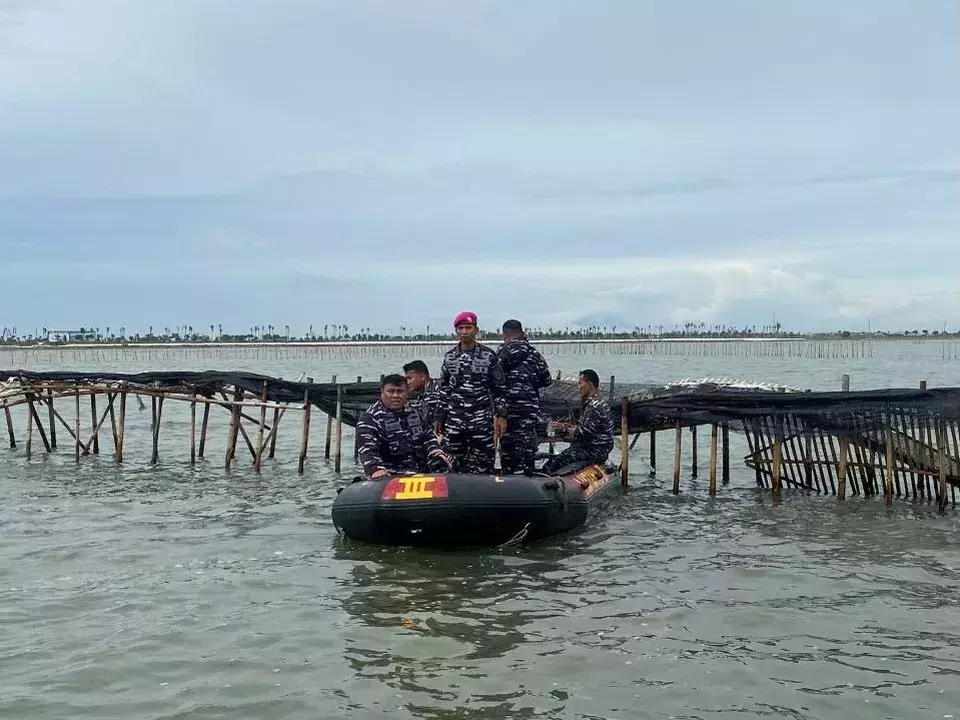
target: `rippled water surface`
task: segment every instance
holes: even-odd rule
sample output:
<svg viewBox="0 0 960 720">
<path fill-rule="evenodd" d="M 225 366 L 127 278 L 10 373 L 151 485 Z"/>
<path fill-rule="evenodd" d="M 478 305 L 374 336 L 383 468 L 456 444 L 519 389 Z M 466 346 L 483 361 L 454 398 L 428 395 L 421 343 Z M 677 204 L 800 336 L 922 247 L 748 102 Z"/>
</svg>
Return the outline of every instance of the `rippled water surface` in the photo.
<svg viewBox="0 0 960 720">
<path fill-rule="evenodd" d="M 929 505 L 853 499 L 846 503 L 788 492 L 776 506 L 739 465 L 745 448 L 733 437 L 733 481 L 710 500 L 702 478 L 685 478 L 678 498 L 668 492 L 672 446 L 664 436 L 660 474 L 649 476 L 647 440 L 641 440 L 631 464 L 631 488 L 581 532 L 531 547 L 497 552 L 444 553 L 351 546 L 339 543 L 328 517 L 340 481 L 322 456 L 323 421 L 314 422 L 306 475 L 296 474 L 299 417 L 282 421 L 277 453 L 258 477 L 242 454 L 233 470 L 223 470 L 227 413 L 214 414 L 206 460 L 189 466 L 186 409 L 170 402 L 164 406 L 160 463 L 149 466 L 149 414 L 129 403 L 126 461 L 119 468 L 106 450 L 75 465 L 69 442 L 53 454 L 0 449 L 0 718 L 526 718 L 944 718 L 960 714 L 960 522 L 954 510 L 941 517 Z M 551 352 L 550 364 L 571 373 L 585 365 L 629 381 L 723 375 L 833 388 L 846 371 L 856 387 L 914 386 L 920 376 L 940 385 L 960 385 L 960 363 L 942 358 L 939 348 L 904 344 L 852 361 L 769 358 L 645 358 Z M 310 359 L 166 358 L 154 366 L 253 370 L 287 377 L 374 374 L 392 369 L 402 356 Z M 0 367 L 17 364 L 0 352 Z M 15 417 L 22 441 L 26 419 Z M 354 470 L 349 451 L 344 475 Z"/>
</svg>

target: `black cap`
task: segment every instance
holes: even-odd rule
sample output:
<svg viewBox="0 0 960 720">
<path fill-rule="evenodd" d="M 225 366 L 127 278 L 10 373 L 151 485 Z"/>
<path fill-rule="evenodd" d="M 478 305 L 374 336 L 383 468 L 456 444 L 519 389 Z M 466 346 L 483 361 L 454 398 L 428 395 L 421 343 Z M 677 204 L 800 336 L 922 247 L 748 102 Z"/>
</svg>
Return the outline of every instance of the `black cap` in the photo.
<svg viewBox="0 0 960 720">
<path fill-rule="evenodd" d="M 513 319 L 509 319 L 503 323 L 502 329 L 505 331 L 512 331 L 523 332 L 523 328 L 521 323 L 517 320 Z"/>
</svg>

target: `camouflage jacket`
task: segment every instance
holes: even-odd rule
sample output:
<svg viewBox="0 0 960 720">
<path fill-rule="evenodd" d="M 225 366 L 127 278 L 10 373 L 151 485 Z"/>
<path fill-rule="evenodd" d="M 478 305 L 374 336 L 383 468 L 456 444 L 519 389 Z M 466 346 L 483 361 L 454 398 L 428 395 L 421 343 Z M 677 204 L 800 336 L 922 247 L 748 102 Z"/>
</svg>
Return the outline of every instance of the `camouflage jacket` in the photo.
<svg viewBox="0 0 960 720">
<path fill-rule="evenodd" d="M 427 459 L 444 453 L 431 426 L 423 421 L 419 410 L 408 408 L 398 411 L 390 410 L 379 400 L 361 414 L 357 424 L 358 457 L 368 477 L 381 468 L 393 474 L 408 472 L 427 472 Z"/>
<path fill-rule="evenodd" d="M 496 352 L 506 377 L 507 391 L 507 406 L 511 416 L 530 415 L 539 415 L 540 407 L 539 390 L 552 384 L 548 365 L 538 350 L 531 345 L 526 338 L 505 341 Z"/>
<path fill-rule="evenodd" d="M 443 360 L 439 386 L 441 398 L 440 421 L 453 413 L 459 413 L 491 408 L 495 416 L 506 417 L 506 381 L 498 356 L 491 348 L 478 343 L 476 347 L 469 351 L 463 350 L 459 344 L 446 353 Z"/>
</svg>

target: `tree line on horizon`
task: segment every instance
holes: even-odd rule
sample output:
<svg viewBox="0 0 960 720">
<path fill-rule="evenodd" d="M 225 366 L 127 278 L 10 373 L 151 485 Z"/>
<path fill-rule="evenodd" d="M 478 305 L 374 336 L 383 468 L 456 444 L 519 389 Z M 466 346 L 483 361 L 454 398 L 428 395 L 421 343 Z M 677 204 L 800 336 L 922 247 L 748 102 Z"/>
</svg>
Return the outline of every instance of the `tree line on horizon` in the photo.
<svg viewBox="0 0 960 720">
<path fill-rule="evenodd" d="M 128 335 L 125 325 L 119 328 L 81 327 L 74 330 L 49 329 L 44 327 L 29 334 L 20 334 L 16 327 L 0 329 L 0 344 L 14 345 L 23 344 L 95 343 L 230 342 L 357 342 L 396 341 L 437 341 L 452 340 L 453 332 L 432 332 L 429 324 L 422 332 L 402 325 L 399 332 L 373 331 L 370 327 L 352 328 L 346 324 L 328 323 L 321 326 L 309 326 L 307 333 L 299 336 L 292 335 L 290 325 L 252 325 L 244 332 L 224 332 L 223 324 L 212 324 L 199 328 L 189 325 L 165 326 L 161 328 L 150 325 L 146 333 L 136 332 Z M 735 339 L 825 337 L 839 338 L 956 336 L 960 333 L 943 330 L 913 329 L 892 332 L 884 331 L 861 332 L 845 330 L 807 333 L 784 329 L 780 323 L 759 326 L 753 325 L 741 327 L 688 322 L 671 328 L 663 325 L 634 326 L 628 329 L 616 326 L 596 325 L 574 328 L 533 327 L 527 329 L 528 338 L 535 339 L 579 341 L 611 339 L 626 340 L 702 338 Z M 480 331 L 481 338 L 498 338 L 500 331 Z"/>
</svg>

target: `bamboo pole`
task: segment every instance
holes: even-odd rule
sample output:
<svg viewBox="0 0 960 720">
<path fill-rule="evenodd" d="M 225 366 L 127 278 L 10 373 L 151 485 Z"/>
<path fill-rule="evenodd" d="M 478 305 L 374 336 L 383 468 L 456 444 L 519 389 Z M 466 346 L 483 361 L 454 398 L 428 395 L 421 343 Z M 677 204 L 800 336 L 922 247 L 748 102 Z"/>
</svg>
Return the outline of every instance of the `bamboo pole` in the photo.
<svg viewBox="0 0 960 720">
<path fill-rule="evenodd" d="M 848 449 L 849 441 L 846 435 L 842 435 L 839 439 L 839 452 L 840 456 L 837 466 L 837 497 L 838 503 L 844 502 L 846 498 L 846 482 L 848 467 Z"/>
<path fill-rule="evenodd" d="M 196 395 L 195 389 L 193 392 L 194 399 L 190 405 L 190 461 L 191 465 L 195 465 L 196 459 L 197 442 L 196 433 L 196 408 L 197 408 L 195 399 Z"/>
<path fill-rule="evenodd" d="M 75 392 L 75 461 L 78 465 L 80 461 L 81 444 L 80 435 L 80 393 L 78 388 Z"/>
<path fill-rule="evenodd" d="M 337 385 L 336 415 L 336 435 L 335 458 L 335 472 L 339 473 L 341 470 L 342 431 L 342 409 L 343 389 L 343 385 Z"/>
<path fill-rule="evenodd" d="M 47 392 L 48 416 L 50 436 L 50 443 L 52 450 L 57 448 L 56 428 L 53 407 L 53 393 L 52 389 L 48 389 Z"/>
<path fill-rule="evenodd" d="M 275 456 L 276 443 L 277 437 L 277 433 L 276 429 L 282 414 L 280 408 L 274 408 L 273 414 L 273 418 L 271 426 L 271 436 L 268 457 L 272 460 Z"/>
<path fill-rule="evenodd" d="M 157 464 L 159 456 L 159 440 L 160 424 L 164 399 L 163 395 L 154 399 L 155 414 L 154 415 L 153 442 L 151 464 Z"/>
<path fill-rule="evenodd" d="M 774 433 L 772 449 L 772 494 L 774 498 L 779 498 L 781 491 L 781 475 L 782 453 L 782 444 L 781 437 L 782 433 L 779 426 L 774 429 Z"/>
<path fill-rule="evenodd" d="M 264 405 L 261 406 L 260 417 L 254 462 L 254 471 L 260 474 L 262 455 L 264 448 L 264 428 L 266 421 L 266 408 L 265 404 L 268 400 L 268 382 L 262 380 L 261 396 L 261 400 Z"/>
<path fill-rule="evenodd" d="M 35 423 L 46 452 L 51 453 L 51 445 L 48 439 L 33 398 L 36 397 L 38 402 L 42 400 L 42 396 L 34 396 L 31 392 L 31 401 L 29 404 L 29 409 L 30 419 Z"/>
<path fill-rule="evenodd" d="M 939 477 L 939 510 L 942 514 L 946 509 L 947 501 L 947 467 L 946 440 L 947 434 L 944 421 L 941 418 L 937 423 L 937 434 Z"/>
<path fill-rule="evenodd" d="M 691 442 L 692 464 L 692 478 L 698 478 L 698 440 L 697 425 L 690 426 Z"/>
<path fill-rule="evenodd" d="M 83 445 L 84 449 L 83 455 L 89 455 L 95 438 L 98 437 L 101 428 L 107 417 L 112 406 L 112 396 L 108 396 L 108 406 L 98 420 L 95 416 L 93 419 L 94 425 L 92 434 L 87 443 Z"/>
<path fill-rule="evenodd" d="M 121 390 L 120 395 L 119 428 L 119 435 L 117 447 L 117 462 L 122 464 L 123 458 L 123 453 L 125 433 L 125 418 L 126 412 L 127 390 Z"/>
<path fill-rule="evenodd" d="M 115 392 L 108 394 L 108 407 L 111 423 L 111 434 L 113 442 L 115 459 L 119 451 L 119 442 L 118 431 L 115 408 L 115 401 L 118 393 Z"/>
<path fill-rule="evenodd" d="M 225 452 L 225 469 L 229 470 L 231 462 L 234 457 L 240 419 L 239 416 L 239 408 L 233 405 L 230 410 L 231 417 L 228 429 L 228 433 L 227 446 Z"/>
<path fill-rule="evenodd" d="M 205 402 L 203 411 L 203 415 L 201 423 L 201 429 L 198 453 L 199 458 L 204 458 L 208 424 L 210 412 L 211 404 Z"/>
<path fill-rule="evenodd" d="M 656 430 L 650 430 L 650 445 L 649 454 L 651 474 L 655 474 L 656 472 L 657 459 L 656 444 Z"/>
<path fill-rule="evenodd" d="M 92 447 L 94 456 L 99 454 L 99 428 L 97 411 L 96 406 L 96 395 L 92 393 L 90 396 L 91 418 L 92 425 L 94 428 L 94 433 L 92 439 Z M 89 451 L 89 442 L 88 444 L 88 453 Z"/>
<path fill-rule="evenodd" d="M 895 471 L 894 464 L 894 453 L 892 428 L 889 422 L 884 430 L 885 444 L 886 471 L 884 475 L 885 485 L 885 504 L 889 507 L 892 503 L 892 480 Z"/>
<path fill-rule="evenodd" d="M 354 427 L 353 440 L 353 452 L 354 462 L 358 461 L 359 457 L 359 453 L 358 436 L 355 428 Z M 362 376 L 358 375 L 356 381 L 358 385 L 362 383 Z"/>
<path fill-rule="evenodd" d="M 32 453 L 33 425 L 33 417 L 32 412 L 29 411 L 29 406 L 28 404 L 27 421 L 27 435 L 25 447 L 25 454 L 28 459 L 31 457 Z M 29 394 L 27 394 L 27 402 L 30 403 Z"/>
<path fill-rule="evenodd" d="M 609 401 L 613 401 L 615 390 L 615 375 L 611 375 L 609 382 Z"/>
<path fill-rule="evenodd" d="M 711 424 L 709 464 L 709 495 L 715 495 L 717 488 L 717 461 L 718 439 L 718 431 L 719 429 L 717 424 Z"/>
<path fill-rule="evenodd" d="M 302 419 L 299 460 L 298 461 L 298 473 L 302 475 L 304 471 L 305 460 L 307 455 L 310 422 L 311 406 L 308 388 L 304 392 L 303 412 Z"/>
<path fill-rule="evenodd" d="M 324 455 L 324 459 L 330 459 L 332 435 L 333 419 L 333 414 L 328 414 L 327 419 Z M 335 373 L 332 377 L 332 383 L 336 384 L 337 376 Z"/>
<path fill-rule="evenodd" d="M 629 454 L 630 450 L 629 437 L 629 401 L 627 397 L 621 398 L 621 489 L 626 490 L 628 486 L 629 462 Z M 613 377 L 611 377 L 611 386 L 613 381 Z"/>
<path fill-rule="evenodd" d="M 674 468 L 673 487 L 673 494 L 679 494 L 680 490 L 681 455 L 682 431 L 681 420 L 676 420 L 675 439 Z"/>
<path fill-rule="evenodd" d="M 11 449 L 16 449 L 16 440 L 11 412 L 6 400 L 4 400 L 4 412 L 8 433 L 9 445 Z"/>
<path fill-rule="evenodd" d="M 729 424 L 725 421 L 722 425 L 721 429 L 722 441 L 722 484 L 727 485 L 730 480 L 730 456 L 729 433 Z"/>
</svg>

